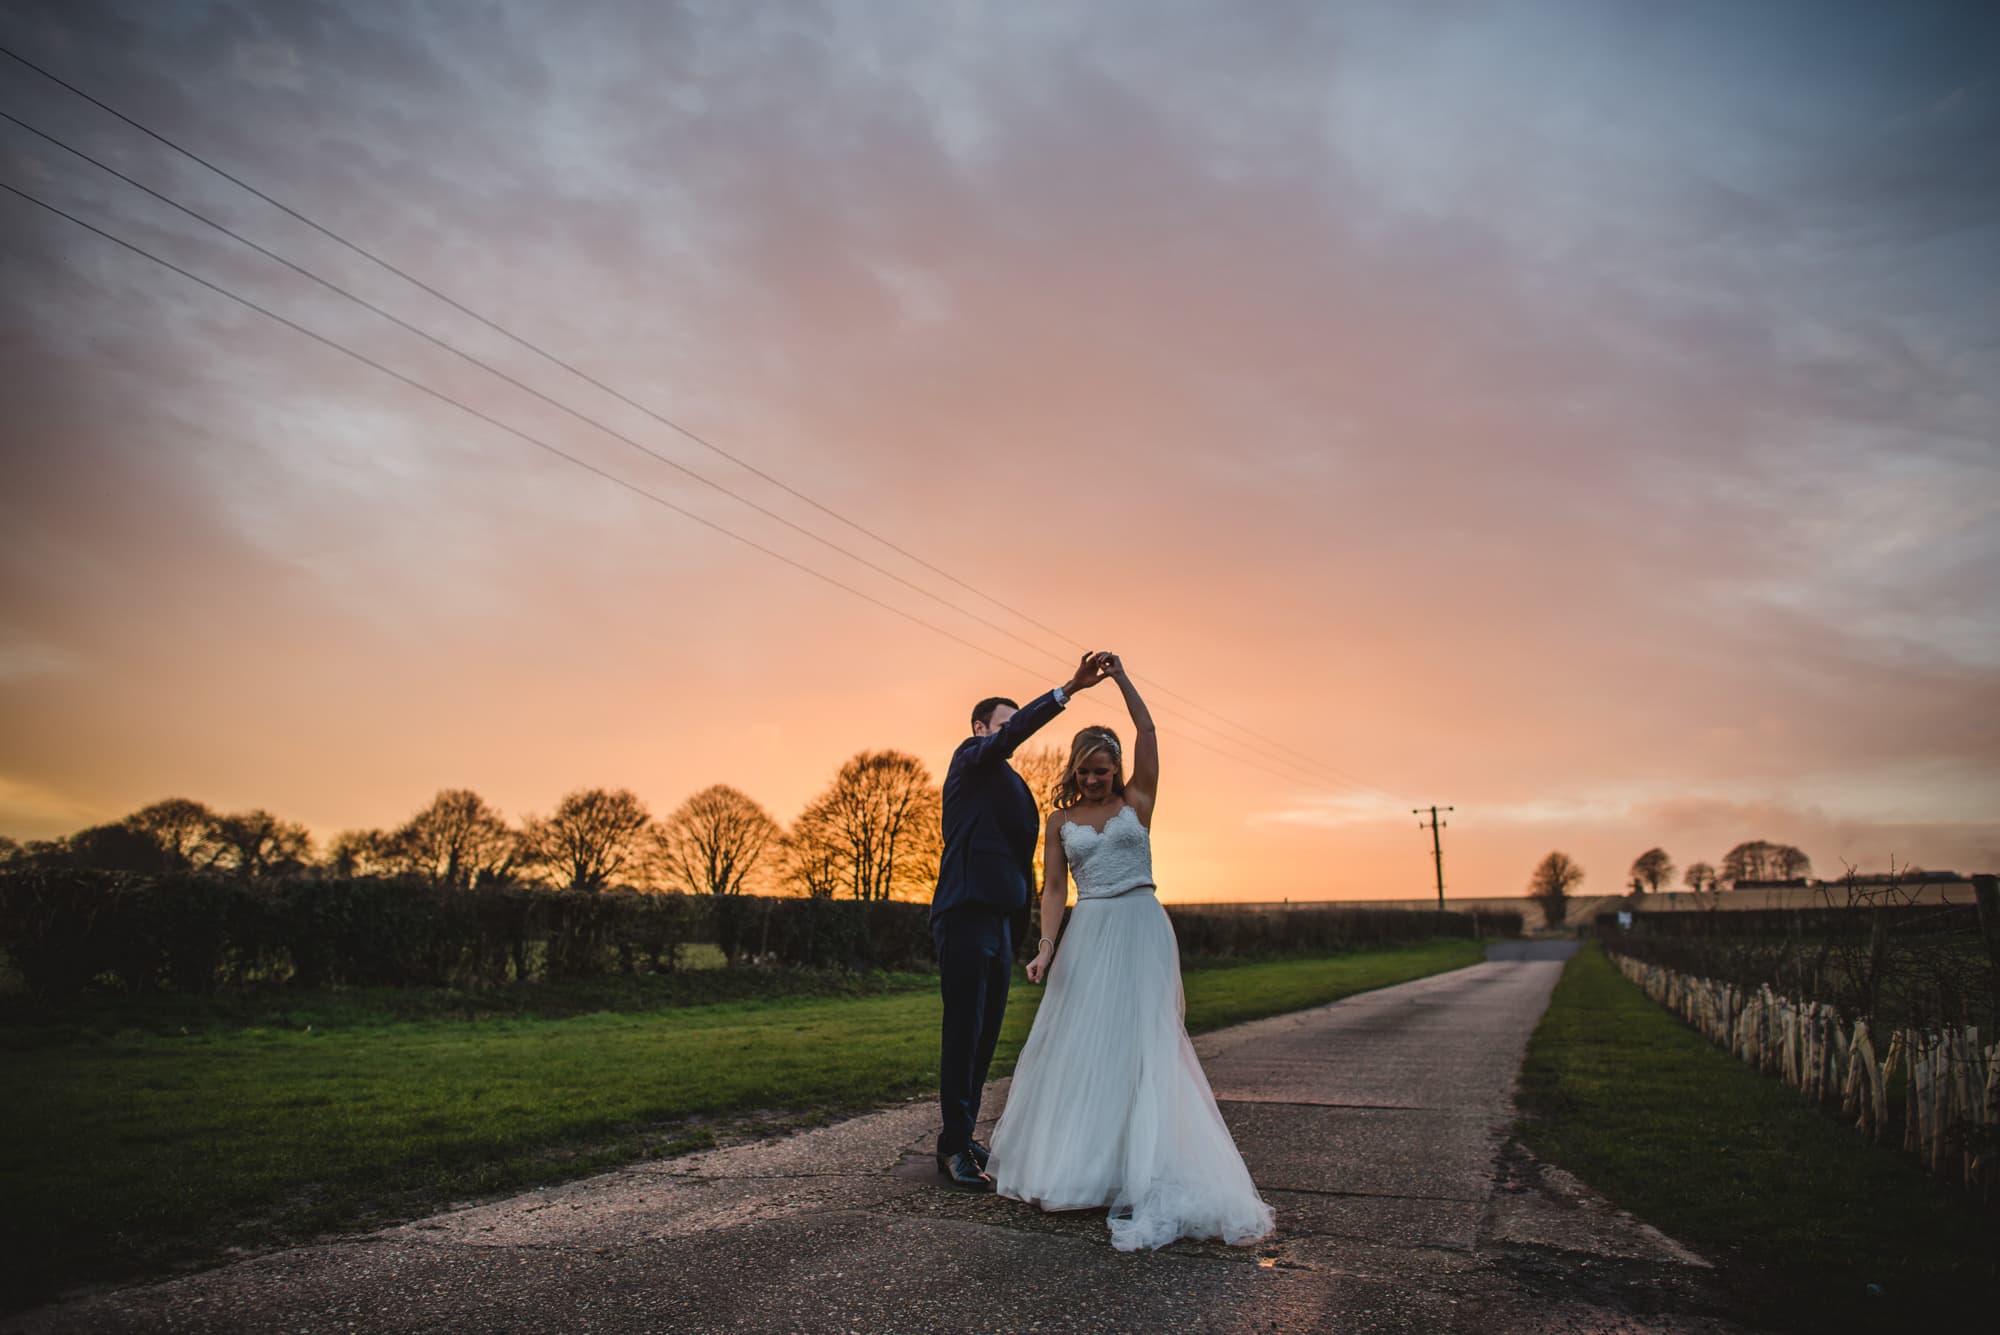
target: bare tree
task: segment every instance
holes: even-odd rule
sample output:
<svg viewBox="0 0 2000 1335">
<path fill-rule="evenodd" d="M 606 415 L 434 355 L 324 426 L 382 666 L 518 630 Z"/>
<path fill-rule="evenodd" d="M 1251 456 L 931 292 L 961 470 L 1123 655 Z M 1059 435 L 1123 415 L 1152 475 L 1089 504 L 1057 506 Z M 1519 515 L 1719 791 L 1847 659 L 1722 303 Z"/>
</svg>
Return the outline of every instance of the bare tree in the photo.
<svg viewBox="0 0 2000 1335">
<path fill-rule="evenodd" d="M 304 825 L 281 820 L 264 809 L 218 816 L 215 834 L 224 850 L 215 864 L 233 869 L 237 875 L 246 879 L 301 869 L 311 858 L 311 837 Z"/>
<path fill-rule="evenodd" d="M 1018 750 L 1012 758 L 1013 765 L 1027 784 L 1040 810 L 1045 813 L 1053 808 L 1068 760 L 1068 752 L 1052 744 Z"/>
<path fill-rule="evenodd" d="M 1674 867 L 1667 853 L 1662 849 L 1655 847 L 1640 855 L 1633 863 L 1629 873 L 1635 886 L 1642 886 L 1647 890 L 1656 893 L 1662 883 L 1669 882 L 1673 873 Z"/>
<path fill-rule="evenodd" d="M 1725 854 L 1720 867 L 1721 878 L 1730 881 L 1769 879 L 1772 875 L 1770 854 L 1772 846 L 1764 840 L 1744 841 L 1733 847 Z"/>
<path fill-rule="evenodd" d="M 220 818 L 203 803 L 185 798 L 167 798 L 149 805 L 125 818 L 124 825 L 153 838 L 174 866 L 202 868 L 212 866 L 226 854 L 228 848 L 219 835 Z"/>
<path fill-rule="evenodd" d="M 691 796 L 672 813 L 654 834 L 654 861 L 664 882 L 692 894 L 730 895 L 742 893 L 749 878 L 782 834 L 776 823 L 758 803 L 732 786 L 714 785 Z"/>
<path fill-rule="evenodd" d="M 583 789 L 567 794 L 547 820 L 531 817 L 525 820 L 520 842 L 526 860 L 549 869 L 557 881 L 571 889 L 595 892 L 603 890 L 619 874 L 642 859 L 651 818 L 644 804 L 628 790 Z"/>
<path fill-rule="evenodd" d="M 0 862 L 23 868 L 51 868 L 73 866 L 72 850 L 69 840 L 59 837 L 47 840 L 30 840 L 23 844 L 9 839 L 0 845 Z"/>
<path fill-rule="evenodd" d="M 1068 751 L 1052 745 L 1017 751 L 1011 761 L 1029 787 L 1039 810 L 1045 814 L 1054 808 L 1068 762 Z M 1042 867 L 1040 857 L 1035 857 L 1030 899 L 1034 901 L 1041 891 Z"/>
<path fill-rule="evenodd" d="M 1683 882 L 1690 890 L 1698 893 L 1713 889 L 1717 880 L 1716 868 L 1705 862 L 1697 862 L 1684 869 Z"/>
<path fill-rule="evenodd" d="M 518 855 L 517 839 L 500 814 L 471 789 L 449 789 L 438 792 L 431 803 L 392 835 L 392 846 L 383 850 L 401 867 L 447 887 L 467 888 L 482 881 L 506 877 Z"/>
<path fill-rule="evenodd" d="M 1725 854 L 1721 866 L 1721 878 L 1729 881 L 1793 879 L 1810 875 L 1811 860 L 1795 846 L 1759 840 L 1741 842 Z"/>
<path fill-rule="evenodd" d="M 856 899 L 888 900 L 900 894 L 913 897 L 930 887 L 940 838 L 940 794 L 923 762 L 905 752 L 860 752 L 842 766 L 831 786 L 803 812 L 794 837 L 804 833 L 822 854 L 831 849 L 837 881 Z"/>
<path fill-rule="evenodd" d="M 343 878 L 387 876 L 407 870 L 410 860 L 394 833 L 377 829 L 343 831 L 337 835 L 328 847 L 325 866 L 334 876 Z"/>
<path fill-rule="evenodd" d="M 807 897 L 829 899 L 836 896 L 843 882 L 845 859 L 841 844 L 825 812 L 815 804 L 801 814 L 783 840 L 788 879 Z"/>
<path fill-rule="evenodd" d="M 1568 855 L 1559 851 L 1552 851 L 1537 866 L 1530 880 L 1529 896 L 1541 904 L 1549 927 L 1560 927 L 1566 919 L 1569 891 L 1582 882 L 1586 873 Z"/>
<path fill-rule="evenodd" d="M 124 823 L 90 827 L 72 834 L 64 840 L 67 850 L 66 863 L 74 867 L 108 871 L 154 874 L 177 869 L 180 864 L 173 860 L 153 837 Z"/>
</svg>

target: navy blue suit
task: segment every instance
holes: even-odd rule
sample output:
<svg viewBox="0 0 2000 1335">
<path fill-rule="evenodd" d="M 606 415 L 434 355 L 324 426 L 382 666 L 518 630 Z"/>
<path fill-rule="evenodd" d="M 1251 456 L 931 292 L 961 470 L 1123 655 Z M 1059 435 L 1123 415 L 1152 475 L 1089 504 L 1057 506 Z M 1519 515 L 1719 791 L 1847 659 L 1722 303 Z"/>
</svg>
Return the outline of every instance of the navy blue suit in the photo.
<svg viewBox="0 0 2000 1335">
<path fill-rule="evenodd" d="M 943 1128 L 936 1147 L 941 1155 L 964 1149 L 976 1125 L 982 1091 L 1004 1017 L 1012 966 L 1011 916 L 1026 907 L 1033 883 L 1033 861 L 1040 828 L 1040 811 L 1027 785 L 1007 762 L 1016 749 L 1062 710 L 1052 691 L 1024 705 L 994 732 L 962 741 L 950 761 L 942 791 L 943 852 L 930 916 L 938 956 L 943 1007 L 940 1083 Z"/>
</svg>

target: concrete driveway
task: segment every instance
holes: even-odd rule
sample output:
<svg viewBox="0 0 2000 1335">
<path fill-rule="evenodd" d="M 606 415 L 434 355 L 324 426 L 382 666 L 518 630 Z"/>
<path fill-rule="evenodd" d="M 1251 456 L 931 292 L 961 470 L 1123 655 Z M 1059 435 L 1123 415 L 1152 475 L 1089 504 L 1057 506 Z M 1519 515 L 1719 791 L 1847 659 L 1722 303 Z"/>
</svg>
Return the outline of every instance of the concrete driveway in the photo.
<svg viewBox="0 0 2000 1335">
<path fill-rule="evenodd" d="M 1109 1247 L 1100 1211 L 1051 1216 L 1011 1201 L 957 1194 L 938 1185 L 927 1154 L 935 1123 L 928 1101 L 890 1108 L 816 1131 L 652 1163 L 367 1234 L 259 1257 L 193 1276 L 76 1299 L 4 1323 L 19 1332 L 210 1331 L 920 1332 L 1731 1331 L 1699 1258 L 1509 1145 L 1512 1085 L 1527 1041 L 1573 944 L 1529 941 L 1491 947 L 1487 963 L 1204 1036 L 1196 1044 L 1253 1175 L 1278 1212 L 1279 1232 L 1258 1249 L 1182 1243 L 1155 1254 L 1120 1254 Z M 1007 1083 L 994 1085 L 986 1109 L 998 1113 Z"/>
</svg>

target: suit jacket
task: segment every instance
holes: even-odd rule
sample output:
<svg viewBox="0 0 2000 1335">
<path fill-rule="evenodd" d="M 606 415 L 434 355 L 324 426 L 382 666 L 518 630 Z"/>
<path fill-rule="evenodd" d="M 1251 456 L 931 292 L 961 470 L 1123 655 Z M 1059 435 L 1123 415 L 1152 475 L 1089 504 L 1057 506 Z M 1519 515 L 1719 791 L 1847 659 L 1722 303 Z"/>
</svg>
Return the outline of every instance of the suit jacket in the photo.
<svg viewBox="0 0 2000 1335">
<path fill-rule="evenodd" d="M 1007 761 L 1017 748 L 1062 710 L 1052 691 L 1031 701 L 986 737 L 969 737 L 957 747 L 949 765 L 942 789 L 943 852 L 932 907 L 932 918 L 958 908 L 975 907 L 999 913 L 1013 913 L 1026 905 L 1033 882 L 1033 860 L 1040 830 L 1040 813 L 1032 792 Z"/>
</svg>

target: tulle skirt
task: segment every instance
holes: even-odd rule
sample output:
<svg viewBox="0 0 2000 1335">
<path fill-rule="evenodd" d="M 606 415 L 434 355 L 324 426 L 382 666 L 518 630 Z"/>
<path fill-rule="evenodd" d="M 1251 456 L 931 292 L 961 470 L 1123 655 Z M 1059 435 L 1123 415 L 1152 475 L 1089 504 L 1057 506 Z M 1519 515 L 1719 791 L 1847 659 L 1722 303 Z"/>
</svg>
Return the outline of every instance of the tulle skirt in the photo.
<svg viewBox="0 0 2000 1335">
<path fill-rule="evenodd" d="M 999 1193 L 1052 1210 L 1109 1207 L 1112 1245 L 1126 1251 L 1163 1246 L 1179 1238 L 1219 1238 L 1234 1245 L 1252 1243 L 1272 1231 L 1273 1211 L 1258 1195 L 1187 1037 L 1176 939 L 1165 911 L 1150 891 L 1137 890 L 1118 897 L 1081 900 L 1073 911 L 992 1140 L 989 1168 Z"/>
</svg>

